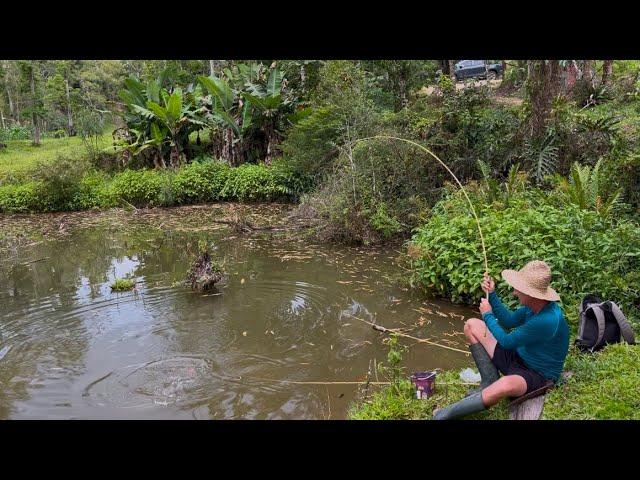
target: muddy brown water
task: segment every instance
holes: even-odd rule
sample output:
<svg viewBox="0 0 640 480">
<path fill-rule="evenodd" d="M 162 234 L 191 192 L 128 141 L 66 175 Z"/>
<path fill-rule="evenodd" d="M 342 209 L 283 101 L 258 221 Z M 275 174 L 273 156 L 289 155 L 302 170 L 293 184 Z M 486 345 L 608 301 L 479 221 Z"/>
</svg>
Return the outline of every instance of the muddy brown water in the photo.
<svg viewBox="0 0 640 480">
<path fill-rule="evenodd" d="M 3 250 L 0 273 L 0 419 L 346 419 L 350 404 L 364 396 L 363 386 L 349 384 L 322 385 L 291 382 L 358 382 L 366 379 L 386 381 L 372 366 L 386 360 L 385 336 L 353 316 L 388 327 L 407 328 L 406 333 L 465 350 L 461 325 L 474 311 L 431 299 L 401 286 L 397 279 L 407 274 L 396 261 L 401 247 L 355 248 L 312 243 L 299 234 L 265 230 L 236 235 L 229 226 L 211 221 L 229 213 L 228 205 L 142 212 L 44 216 L 35 230 L 46 233 L 45 237 Z M 183 280 L 199 241 L 208 241 L 229 272 L 227 283 L 211 293 L 197 294 L 177 282 Z M 413 371 L 469 366 L 468 355 L 403 339 L 408 349 L 402 361 L 408 375 Z M 290 207 L 242 207 L 269 223 L 282 217 Z M 130 275 L 138 282 L 134 291 L 115 294 L 109 287 L 114 278 Z M 15 230 L 37 217 L 2 219 Z"/>
</svg>

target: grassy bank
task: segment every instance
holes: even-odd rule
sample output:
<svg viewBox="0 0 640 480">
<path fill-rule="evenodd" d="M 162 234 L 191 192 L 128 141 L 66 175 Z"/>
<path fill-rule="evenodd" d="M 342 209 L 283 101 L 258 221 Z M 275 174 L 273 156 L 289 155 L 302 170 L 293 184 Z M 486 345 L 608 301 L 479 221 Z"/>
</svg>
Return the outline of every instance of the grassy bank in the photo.
<svg viewBox="0 0 640 480">
<path fill-rule="evenodd" d="M 618 344 L 609 346 L 594 354 L 580 353 L 572 348 L 565 364 L 565 372 L 571 372 L 571 376 L 547 394 L 541 419 L 569 420 L 598 419 L 640 419 L 640 398 L 637 393 L 640 382 L 640 346 Z M 411 383 L 405 380 L 402 389 L 385 388 L 373 394 L 368 400 L 354 404 L 349 413 L 349 418 L 369 420 L 382 419 L 431 419 L 433 410 L 450 404 L 464 397 L 466 391 L 471 386 L 463 385 L 457 370 L 438 373 L 435 394 L 427 400 L 416 400 Z M 489 410 L 465 418 L 468 419 L 505 420 L 509 417 L 506 400 L 504 401 Z"/>
<path fill-rule="evenodd" d="M 26 179 L 34 168 L 40 163 L 51 163 L 62 157 L 76 160 L 80 160 L 88 154 L 82 139 L 78 136 L 73 137 L 55 138 L 42 138 L 40 146 L 33 146 L 31 140 L 12 140 L 5 142 L 7 147 L 0 150 L 0 185 L 9 181 L 22 180 Z M 111 133 L 104 133 L 98 140 L 98 147 L 105 148 L 111 144 Z"/>
<path fill-rule="evenodd" d="M 497 289 L 504 302 L 514 309 L 517 301 L 499 275 L 504 268 L 519 268 L 532 259 L 542 259 L 549 263 L 554 273 L 553 284 L 563 300 L 561 304 L 571 329 L 573 342 L 577 329 L 577 307 L 584 294 L 593 293 L 620 304 L 637 333 L 640 317 L 640 294 L 637 288 L 640 256 L 640 227 L 634 217 L 623 213 L 624 209 L 608 211 L 597 210 L 599 203 L 581 208 L 557 190 L 542 191 L 532 186 L 489 191 L 488 185 L 468 184 L 467 188 L 480 218 L 486 245 L 490 273 L 496 280 Z M 454 191 L 437 204 L 428 221 L 415 232 L 408 250 L 413 285 L 454 302 L 476 304 L 482 295 L 478 279 L 482 278 L 484 264 L 476 225 L 460 192 Z M 640 419 L 640 347 L 620 343 L 595 354 L 584 354 L 571 347 L 564 370 L 572 374 L 547 396 L 542 419 Z M 349 417 L 356 419 L 430 419 L 433 410 L 459 400 L 469 387 L 461 384 L 457 370 L 439 374 L 437 393 L 427 401 L 413 400 L 414 392 L 406 377 L 398 378 L 396 387 L 384 388 L 366 401 L 353 406 Z M 471 417 L 477 419 L 508 419 L 505 401 L 499 406 Z"/>
<path fill-rule="evenodd" d="M 271 166 L 248 164 L 233 168 L 224 163 L 205 158 L 201 158 L 177 170 L 128 170 L 112 175 L 92 169 L 73 159 L 59 159 L 25 182 L 0 186 L 0 213 L 14 213 L 71 211 L 106 208 L 131 205 L 137 207 L 182 205 L 218 201 L 240 201 L 247 202 L 270 201 L 290 201 L 296 198 L 308 187 L 307 183 L 283 162 L 274 162 Z"/>
</svg>

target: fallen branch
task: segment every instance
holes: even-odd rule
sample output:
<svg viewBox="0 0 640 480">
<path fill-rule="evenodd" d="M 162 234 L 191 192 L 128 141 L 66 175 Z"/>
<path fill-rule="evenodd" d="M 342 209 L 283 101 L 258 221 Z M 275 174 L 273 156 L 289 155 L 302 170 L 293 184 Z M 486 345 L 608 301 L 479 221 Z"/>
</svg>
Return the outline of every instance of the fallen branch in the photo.
<svg viewBox="0 0 640 480">
<path fill-rule="evenodd" d="M 277 228 L 273 226 L 257 227 L 252 225 L 247 222 L 241 227 L 251 230 L 255 231 L 266 230 L 285 230 L 285 228 Z M 211 220 L 212 223 L 216 223 L 230 225 L 234 226 L 238 224 L 238 221 L 222 220 Z"/>
<path fill-rule="evenodd" d="M 38 262 L 49 259 L 51 257 L 44 257 L 39 259 L 27 262 L 22 263 L 23 266 Z"/>
<path fill-rule="evenodd" d="M 401 332 L 396 329 L 390 329 L 365 320 L 354 316 L 350 314 L 345 314 L 364 323 L 371 325 L 374 330 L 379 331 L 385 333 L 393 333 L 400 336 L 414 340 L 420 343 L 426 343 L 431 345 L 436 346 L 450 350 L 456 351 L 462 353 L 466 355 L 470 355 L 470 352 L 459 349 L 453 347 L 449 347 L 441 344 L 424 339 L 415 337 Z"/>
</svg>

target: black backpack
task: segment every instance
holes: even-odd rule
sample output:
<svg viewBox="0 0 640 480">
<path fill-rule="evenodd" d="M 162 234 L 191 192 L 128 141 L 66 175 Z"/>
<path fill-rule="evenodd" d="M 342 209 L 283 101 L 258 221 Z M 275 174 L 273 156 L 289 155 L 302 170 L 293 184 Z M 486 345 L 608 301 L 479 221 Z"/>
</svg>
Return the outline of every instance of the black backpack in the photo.
<svg viewBox="0 0 640 480">
<path fill-rule="evenodd" d="M 619 343 L 622 337 L 628 344 L 634 344 L 635 340 L 633 331 L 622 312 L 616 303 L 609 301 L 603 301 L 598 297 L 594 295 L 586 295 L 582 301 L 579 314 L 579 327 L 577 339 L 575 341 L 576 346 L 580 349 L 592 352 L 602 349 L 607 344 Z"/>
</svg>

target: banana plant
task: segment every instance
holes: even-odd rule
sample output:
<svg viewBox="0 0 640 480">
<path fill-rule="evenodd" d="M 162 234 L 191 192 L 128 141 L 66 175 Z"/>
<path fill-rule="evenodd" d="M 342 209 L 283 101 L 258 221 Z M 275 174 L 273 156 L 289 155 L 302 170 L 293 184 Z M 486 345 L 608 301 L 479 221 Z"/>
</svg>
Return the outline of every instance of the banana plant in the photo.
<svg viewBox="0 0 640 480">
<path fill-rule="evenodd" d="M 205 117 L 216 132 L 217 138 L 213 145 L 220 145 L 218 154 L 234 165 L 240 164 L 253 156 L 263 159 L 268 165 L 275 154 L 276 148 L 282 137 L 283 130 L 311 112 L 301 108 L 298 100 L 286 87 L 286 80 L 281 70 L 273 64 L 268 68 L 259 62 L 250 64 L 237 64 L 230 68 L 224 69 L 222 77 L 208 76 L 198 77 L 198 81 L 208 94 L 205 101 L 207 110 Z"/>
<path fill-rule="evenodd" d="M 190 102 L 184 102 L 182 89 L 177 88 L 170 94 L 164 90 L 150 92 L 150 97 L 158 100 L 162 99 L 163 105 L 153 100 L 148 100 L 145 107 L 134 104 L 133 109 L 145 118 L 152 121 L 151 126 L 152 140 L 156 143 L 161 139 L 161 144 L 168 143 L 170 150 L 170 163 L 173 167 L 180 166 L 183 149 L 188 141 L 189 134 L 196 129 L 206 127 L 206 123 L 197 118 L 195 110 Z"/>
<path fill-rule="evenodd" d="M 269 74 L 266 84 L 251 84 L 251 93 L 245 92 L 240 93 L 247 103 L 255 108 L 257 114 L 256 118 L 259 128 L 263 133 L 267 141 L 265 163 L 269 164 L 275 154 L 275 148 L 280 142 L 282 137 L 282 133 L 286 125 L 285 121 L 295 110 L 294 100 L 284 96 L 282 92 L 283 88 L 284 78 L 282 71 L 277 68 L 272 68 Z"/>
<path fill-rule="evenodd" d="M 123 116 L 129 132 L 124 138 L 132 140 L 127 144 L 121 141 L 119 147 L 128 152 L 130 156 L 139 156 L 149 149 L 153 150 L 154 165 L 165 167 L 164 154 L 169 151 L 170 166 L 180 165 L 183 152 L 189 141 L 189 134 L 193 131 L 206 127 L 206 123 L 199 118 L 200 111 L 195 107 L 197 92 L 189 91 L 185 93 L 180 89 L 176 89 L 171 93 L 163 87 L 169 73 L 163 72 L 158 78 L 150 81 L 145 85 L 133 76 L 125 80 L 125 89 L 119 92 L 119 96 L 125 103 L 127 110 Z"/>
<path fill-rule="evenodd" d="M 233 88 L 224 79 L 212 76 L 208 77 L 201 76 L 197 79 L 209 94 L 208 109 L 205 116 L 210 126 L 221 130 L 222 140 L 221 156 L 226 159 L 233 165 L 238 165 L 244 161 L 247 134 L 252 127 L 253 115 L 251 104 L 243 100 Z"/>
</svg>

